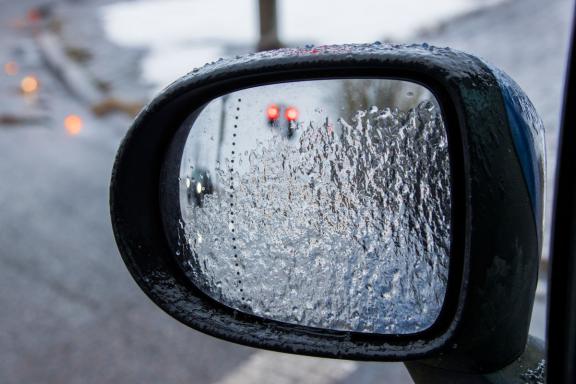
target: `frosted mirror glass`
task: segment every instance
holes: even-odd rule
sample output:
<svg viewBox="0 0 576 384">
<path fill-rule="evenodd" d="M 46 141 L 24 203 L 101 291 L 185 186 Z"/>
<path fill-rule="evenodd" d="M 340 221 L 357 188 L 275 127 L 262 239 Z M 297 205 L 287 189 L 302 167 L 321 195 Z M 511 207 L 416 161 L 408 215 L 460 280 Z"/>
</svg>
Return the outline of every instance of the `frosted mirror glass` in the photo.
<svg viewBox="0 0 576 384">
<path fill-rule="evenodd" d="M 415 83 L 388 79 L 331 79 L 274 84 L 240 90 L 215 99 L 185 123 L 190 128 L 182 156 L 179 182 L 181 218 L 180 244 L 176 256 L 181 267 L 196 286 L 212 298 L 236 310 L 282 322 L 326 329 L 385 334 L 410 334 L 429 328 L 439 315 L 445 296 L 448 276 L 451 226 L 451 183 L 447 136 L 439 104 L 429 89 Z"/>
</svg>

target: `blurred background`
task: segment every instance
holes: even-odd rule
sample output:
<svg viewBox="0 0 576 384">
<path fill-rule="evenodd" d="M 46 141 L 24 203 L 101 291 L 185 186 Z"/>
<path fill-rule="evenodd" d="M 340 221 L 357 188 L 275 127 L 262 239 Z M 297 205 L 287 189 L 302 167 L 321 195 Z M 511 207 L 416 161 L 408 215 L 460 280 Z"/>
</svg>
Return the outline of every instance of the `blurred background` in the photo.
<svg viewBox="0 0 576 384">
<path fill-rule="evenodd" d="M 420 42 L 467 51 L 483 58 L 510 74 L 528 94 L 544 121 L 547 131 L 548 209 L 551 196 L 568 40 L 573 6 L 572 0 L 474 0 L 396 1 L 356 0 L 352 2 L 285 0 L 118 0 L 0 0 L 0 294 L 0 383 L 411 383 L 407 372 L 401 363 L 367 363 L 302 357 L 257 350 L 221 341 L 184 327 L 154 306 L 139 290 L 125 268 L 114 243 L 108 211 L 108 185 L 115 152 L 135 113 L 167 84 L 196 67 L 217 59 L 280 46 L 305 46 L 338 43 Z M 546 241 L 530 333 L 543 339 L 545 334 L 547 253 Z"/>
</svg>

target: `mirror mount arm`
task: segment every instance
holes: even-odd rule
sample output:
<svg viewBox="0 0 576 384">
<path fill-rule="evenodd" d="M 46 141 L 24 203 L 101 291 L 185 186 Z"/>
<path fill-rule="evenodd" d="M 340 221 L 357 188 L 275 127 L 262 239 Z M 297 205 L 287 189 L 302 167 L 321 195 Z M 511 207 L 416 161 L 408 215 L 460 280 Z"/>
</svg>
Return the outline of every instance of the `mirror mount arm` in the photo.
<svg viewBox="0 0 576 384">
<path fill-rule="evenodd" d="M 545 345 L 543 341 L 530 335 L 524 353 L 512 363 L 499 370 L 490 373 L 478 374 L 465 373 L 453 370 L 444 369 L 432 366 L 423 361 L 412 361 L 404 363 L 412 378 L 416 384 L 444 384 L 448 383 L 453 384 L 510 384 L 531 382 L 540 383 L 544 383 L 545 351 Z"/>
</svg>

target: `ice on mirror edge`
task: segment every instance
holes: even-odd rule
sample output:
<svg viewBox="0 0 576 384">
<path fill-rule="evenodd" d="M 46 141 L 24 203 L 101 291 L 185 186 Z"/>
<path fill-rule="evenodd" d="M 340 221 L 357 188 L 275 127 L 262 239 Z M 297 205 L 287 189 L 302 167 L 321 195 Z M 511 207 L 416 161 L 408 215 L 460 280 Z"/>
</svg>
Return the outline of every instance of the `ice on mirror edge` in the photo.
<svg viewBox="0 0 576 384">
<path fill-rule="evenodd" d="M 324 80 L 271 85 L 239 91 L 212 101 L 191 125 L 180 172 L 181 242 L 177 257 L 188 277 L 206 294 L 232 308 L 277 321 L 327 329 L 386 334 L 405 334 L 418 332 L 432 325 L 440 312 L 445 296 L 449 264 L 451 212 L 450 173 L 447 136 L 439 107 L 433 95 L 422 86 L 397 80 L 358 80 L 360 86 L 349 80 Z M 278 120 L 271 120 L 266 114 L 271 104 L 279 109 Z M 289 121 L 285 112 L 291 107 L 298 108 L 298 119 Z"/>
</svg>

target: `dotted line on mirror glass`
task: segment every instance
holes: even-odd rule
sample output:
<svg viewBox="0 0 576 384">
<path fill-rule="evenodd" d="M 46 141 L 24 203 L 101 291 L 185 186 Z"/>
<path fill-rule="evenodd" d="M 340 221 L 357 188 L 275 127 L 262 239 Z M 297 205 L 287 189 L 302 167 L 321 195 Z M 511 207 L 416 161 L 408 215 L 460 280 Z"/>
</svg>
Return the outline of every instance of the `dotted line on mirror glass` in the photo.
<svg viewBox="0 0 576 384">
<path fill-rule="evenodd" d="M 236 225 L 235 220 L 237 220 L 234 208 L 234 166 L 236 155 L 236 145 L 238 126 L 240 108 L 239 105 L 236 109 L 236 114 L 234 117 L 234 123 L 232 133 L 232 149 L 230 153 L 231 162 L 230 171 L 230 184 L 229 188 L 230 206 L 230 228 L 233 247 L 234 261 L 236 271 L 237 285 L 240 292 L 241 301 L 245 302 L 244 291 L 241 278 L 241 270 L 236 239 L 237 241 L 237 235 L 235 231 Z M 240 103 L 242 99 L 238 98 L 236 102 Z"/>
</svg>

